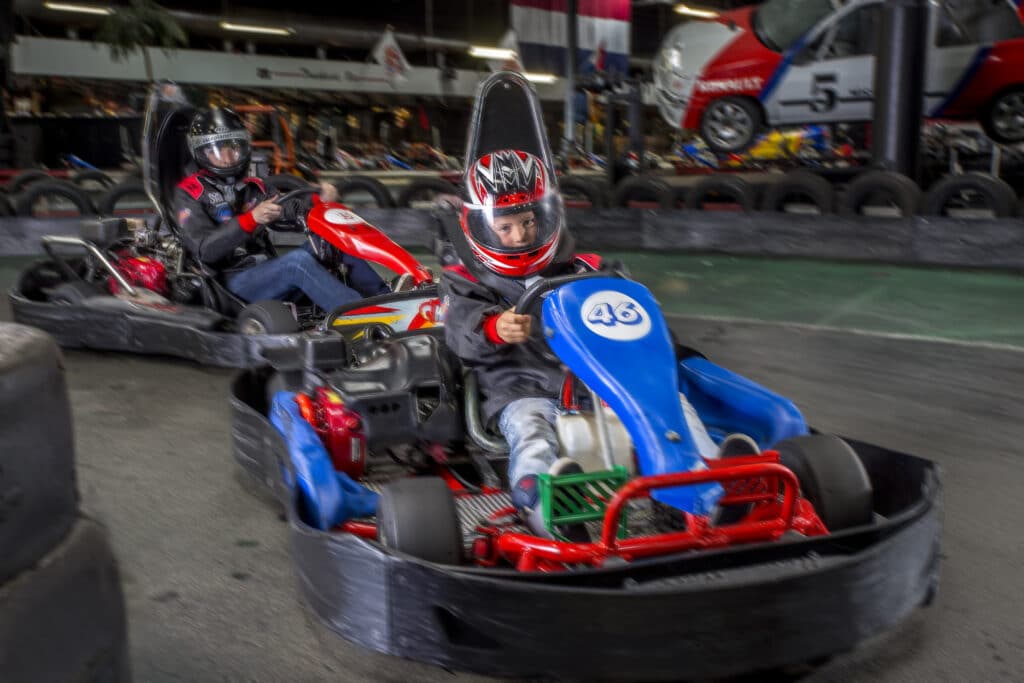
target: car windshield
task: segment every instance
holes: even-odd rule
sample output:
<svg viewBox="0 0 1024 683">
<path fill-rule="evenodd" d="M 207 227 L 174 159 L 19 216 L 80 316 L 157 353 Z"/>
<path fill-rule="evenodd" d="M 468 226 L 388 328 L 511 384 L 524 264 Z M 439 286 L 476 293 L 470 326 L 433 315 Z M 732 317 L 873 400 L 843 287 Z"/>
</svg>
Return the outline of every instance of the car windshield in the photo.
<svg viewBox="0 0 1024 683">
<path fill-rule="evenodd" d="M 757 8 L 753 16 L 753 30 L 760 41 L 767 47 L 777 52 L 781 52 L 785 50 L 823 18 L 834 10 L 840 4 L 832 0 L 769 0 Z"/>
</svg>

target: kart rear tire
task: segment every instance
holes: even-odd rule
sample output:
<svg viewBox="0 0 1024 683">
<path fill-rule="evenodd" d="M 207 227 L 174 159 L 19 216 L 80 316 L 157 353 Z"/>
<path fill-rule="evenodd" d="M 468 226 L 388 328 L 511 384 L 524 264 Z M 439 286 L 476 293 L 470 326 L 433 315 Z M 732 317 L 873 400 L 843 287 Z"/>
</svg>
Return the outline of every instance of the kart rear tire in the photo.
<svg viewBox="0 0 1024 683">
<path fill-rule="evenodd" d="M 819 517 L 829 531 L 834 532 L 871 523 L 873 519 L 873 488 L 864 465 L 851 447 L 843 440 L 833 435 L 818 434 L 782 440 L 772 448 L 780 453 L 780 462 L 795 474 L 799 482 L 802 495 L 813 505 Z"/>
<path fill-rule="evenodd" d="M 12 323 L 0 323 L 0 475 L 0 582 L 34 564 L 65 536 L 75 520 L 78 501 L 74 464 L 74 444 L 69 399 L 64 377 L 61 354 L 53 338 L 39 329 Z"/>
<path fill-rule="evenodd" d="M 69 532 L 33 566 L 5 583 L 0 582 L 0 672 L 5 683 L 35 683 L 45 681 L 76 681 L 96 683 L 127 683 L 131 680 L 124 599 L 116 560 L 111 550 L 106 529 L 90 519 L 78 516 Z"/>
<path fill-rule="evenodd" d="M 80 280 L 71 280 L 73 281 L 64 282 L 54 287 L 49 296 L 49 302 L 52 303 L 74 305 L 80 304 L 87 298 L 100 295 L 104 293 L 99 287 L 90 283 Z"/>
<path fill-rule="evenodd" d="M 240 333 L 252 335 L 257 334 L 291 334 L 299 331 L 299 324 L 291 308 L 283 302 L 274 300 L 266 300 L 252 303 L 244 307 L 237 317 L 237 328 Z"/>
<path fill-rule="evenodd" d="M 381 492 L 377 510 L 378 539 L 384 547 L 430 562 L 449 565 L 462 564 L 463 548 L 461 531 L 453 494 L 443 480 L 437 477 L 408 477 L 389 483 Z"/>
</svg>

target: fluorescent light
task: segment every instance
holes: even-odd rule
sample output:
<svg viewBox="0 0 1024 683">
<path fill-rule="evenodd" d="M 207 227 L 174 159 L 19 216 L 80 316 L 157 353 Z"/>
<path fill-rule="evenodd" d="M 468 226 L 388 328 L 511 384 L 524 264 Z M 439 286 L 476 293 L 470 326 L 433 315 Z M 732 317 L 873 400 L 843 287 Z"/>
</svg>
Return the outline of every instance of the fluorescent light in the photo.
<svg viewBox="0 0 1024 683">
<path fill-rule="evenodd" d="M 532 73 L 524 72 L 522 75 L 530 81 L 543 84 L 549 84 L 554 83 L 557 79 L 556 75 L 543 73 Z"/>
<path fill-rule="evenodd" d="M 712 19 L 719 16 L 717 12 L 692 8 L 684 4 L 679 4 L 674 7 L 675 12 L 680 14 L 702 18 Z"/>
<path fill-rule="evenodd" d="M 48 9 L 54 10 L 74 12 L 101 15 L 109 15 L 114 12 L 108 7 L 81 5 L 64 3 L 48 2 L 44 2 L 44 7 Z"/>
<path fill-rule="evenodd" d="M 469 50 L 469 54 L 474 57 L 489 59 L 510 59 L 516 56 L 516 52 L 508 48 L 498 48 L 478 46 L 471 46 Z"/>
<path fill-rule="evenodd" d="M 228 30 L 261 34 L 287 36 L 295 33 L 291 28 L 282 28 L 243 24 L 239 24 L 222 21 L 218 24 L 223 29 Z"/>
</svg>

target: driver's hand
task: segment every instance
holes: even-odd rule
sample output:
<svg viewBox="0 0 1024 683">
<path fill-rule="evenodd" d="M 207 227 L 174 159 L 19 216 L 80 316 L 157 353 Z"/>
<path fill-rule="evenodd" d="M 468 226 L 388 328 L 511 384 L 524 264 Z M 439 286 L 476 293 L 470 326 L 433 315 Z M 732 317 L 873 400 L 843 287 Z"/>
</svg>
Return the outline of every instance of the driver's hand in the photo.
<svg viewBox="0 0 1024 683">
<path fill-rule="evenodd" d="M 526 342 L 530 336 L 532 322 L 532 318 L 530 315 L 514 313 L 514 309 L 510 309 L 503 312 L 497 319 L 495 331 L 500 338 L 507 343 L 513 344 Z"/>
<path fill-rule="evenodd" d="M 251 210 L 252 217 L 258 225 L 268 225 L 280 219 L 282 215 L 282 207 L 274 202 L 278 195 L 274 196 L 260 203 Z"/>
<path fill-rule="evenodd" d="M 327 182 L 323 182 L 319 184 L 320 190 L 320 199 L 324 202 L 337 202 L 339 198 L 339 194 L 337 188 L 332 184 Z"/>
</svg>

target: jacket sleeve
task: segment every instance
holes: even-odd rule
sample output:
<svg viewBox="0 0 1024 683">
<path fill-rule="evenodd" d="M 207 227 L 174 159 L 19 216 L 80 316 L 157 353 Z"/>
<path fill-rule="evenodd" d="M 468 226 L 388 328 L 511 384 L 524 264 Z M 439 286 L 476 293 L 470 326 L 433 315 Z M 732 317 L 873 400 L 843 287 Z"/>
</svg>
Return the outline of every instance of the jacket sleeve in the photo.
<svg viewBox="0 0 1024 683">
<path fill-rule="evenodd" d="M 512 345 L 490 341 L 485 328 L 488 320 L 504 311 L 496 297 L 489 297 L 487 290 L 470 282 L 461 276 L 446 272 L 441 277 L 440 292 L 442 300 L 447 307 L 444 318 L 445 339 L 448 346 L 461 360 L 471 365 L 494 361 L 504 358 L 512 352 Z"/>
<path fill-rule="evenodd" d="M 223 224 L 217 224 L 208 214 L 203 205 L 178 186 L 174 193 L 173 207 L 175 212 L 175 218 L 181 230 L 183 243 L 188 252 L 207 265 L 213 265 L 231 256 L 236 248 L 242 245 L 251 237 L 254 230 L 258 227 L 250 211 L 235 217 Z"/>
</svg>

